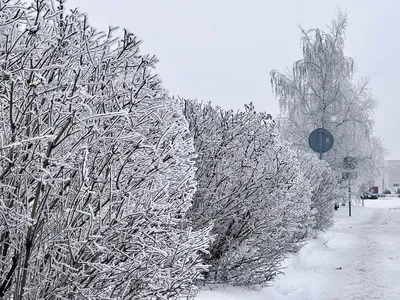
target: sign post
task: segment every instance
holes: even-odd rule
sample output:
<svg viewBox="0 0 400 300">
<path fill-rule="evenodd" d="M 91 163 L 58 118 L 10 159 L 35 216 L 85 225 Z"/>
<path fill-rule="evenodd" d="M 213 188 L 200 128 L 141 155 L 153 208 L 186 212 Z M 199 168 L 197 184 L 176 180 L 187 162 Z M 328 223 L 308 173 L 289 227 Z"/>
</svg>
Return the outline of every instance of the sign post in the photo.
<svg viewBox="0 0 400 300">
<path fill-rule="evenodd" d="M 348 181 L 348 185 L 349 201 L 349 217 L 351 217 L 351 176 L 350 175 Z"/>
<path fill-rule="evenodd" d="M 349 208 L 349 217 L 351 217 L 351 177 L 355 175 L 351 172 L 356 168 L 357 162 L 357 161 L 355 157 L 347 156 L 343 158 L 343 168 L 348 171 L 344 172 L 344 173 L 348 180 L 348 184 Z"/>
<path fill-rule="evenodd" d="M 319 157 L 322 161 L 323 153 L 324 153 L 328 151 L 332 148 L 334 141 L 334 139 L 332 133 L 326 129 L 322 128 L 317 128 L 310 134 L 308 139 L 309 147 L 314 151 L 319 153 Z"/>
<path fill-rule="evenodd" d="M 328 151 L 332 148 L 334 141 L 334 139 L 332 133 L 326 129 L 322 128 L 318 128 L 316 129 L 310 133 L 308 140 L 309 147 L 315 152 L 319 152 L 319 158 L 321 161 L 323 157 L 323 153 L 324 153 Z M 335 210 L 337 210 L 338 206 L 337 202 L 335 202 Z"/>
</svg>

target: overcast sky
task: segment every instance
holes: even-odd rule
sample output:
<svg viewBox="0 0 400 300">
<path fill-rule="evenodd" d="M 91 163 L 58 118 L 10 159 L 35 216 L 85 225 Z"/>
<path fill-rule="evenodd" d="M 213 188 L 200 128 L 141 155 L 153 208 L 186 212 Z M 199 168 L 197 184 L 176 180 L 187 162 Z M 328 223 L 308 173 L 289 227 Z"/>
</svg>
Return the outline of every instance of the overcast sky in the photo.
<svg viewBox="0 0 400 300">
<path fill-rule="evenodd" d="M 127 28 L 143 40 L 142 53 L 156 54 L 160 60 L 157 71 L 171 94 L 208 101 L 226 108 L 238 109 L 243 107 L 243 103 L 253 102 L 258 110 L 264 110 L 276 116 L 278 112 L 277 101 L 271 93 L 269 72 L 273 69 L 283 71 L 301 56 L 299 23 L 304 29 L 317 28 L 325 28 L 335 14 L 338 6 L 349 14 L 349 22 L 345 54 L 356 58 L 358 75 L 371 77 L 370 89 L 379 102 L 379 106 L 374 115 L 375 123 L 375 134 L 383 139 L 383 143 L 390 153 L 390 159 L 400 159 L 400 137 L 398 133 L 400 121 L 400 104 L 399 100 L 400 80 L 400 44 L 398 31 L 400 27 L 400 1 L 392 0 L 383 1 L 339 0 L 322 1 L 318 0 L 282 0 L 278 1 L 264 0 L 69 0 L 69 7 L 80 7 L 81 11 L 88 13 L 91 24 L 98 29 L 106 30 L 108 25 L 112 25 Z"/>
</svg>

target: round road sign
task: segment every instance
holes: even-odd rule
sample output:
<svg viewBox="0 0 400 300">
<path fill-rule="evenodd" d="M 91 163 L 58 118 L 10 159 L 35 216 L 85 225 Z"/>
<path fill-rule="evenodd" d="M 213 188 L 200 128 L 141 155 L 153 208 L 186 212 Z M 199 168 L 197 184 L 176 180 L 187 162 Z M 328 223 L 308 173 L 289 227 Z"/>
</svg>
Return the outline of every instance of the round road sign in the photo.
<svg viewBox="0 0 400 300">
<path fill-rule="evenodd" d="M 334 139 L 332 133 L 326 129 L 322 128 L 318 128 L 313 131 L 309 136 L 308 142 L 311 149 L 316 152 L 323 153 L 327 152 L 328 151 L 332 148 L 334 141 Z"/>
</svg>

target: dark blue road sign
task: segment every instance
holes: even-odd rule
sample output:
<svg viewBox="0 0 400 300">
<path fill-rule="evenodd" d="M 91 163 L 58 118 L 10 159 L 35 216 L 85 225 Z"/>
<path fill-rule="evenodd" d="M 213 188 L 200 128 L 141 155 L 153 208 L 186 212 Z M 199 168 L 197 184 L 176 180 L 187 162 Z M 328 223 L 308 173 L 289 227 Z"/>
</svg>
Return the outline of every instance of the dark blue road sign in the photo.
<svg viewBox="0 0 400 300">
<path fill-rule="evenodd" d="M 334 139 L 332 133 L 326 129 L 322 128 L 318 128 L 313 131 L 309 136 L 308 142 L 311 149 L 316 152 L 323 153 L 327 152 L 328 151 L 332 148 L 334 141 Z"/>
</svg>

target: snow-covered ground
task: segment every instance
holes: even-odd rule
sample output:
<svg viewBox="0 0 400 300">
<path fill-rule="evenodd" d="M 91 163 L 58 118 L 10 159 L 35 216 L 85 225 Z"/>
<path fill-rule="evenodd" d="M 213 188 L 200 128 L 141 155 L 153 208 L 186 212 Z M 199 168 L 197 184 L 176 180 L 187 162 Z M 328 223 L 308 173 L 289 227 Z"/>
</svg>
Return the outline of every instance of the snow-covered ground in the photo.
<svg viewBox="0 0 400 300">
<path fill-rule="evenodd" d="M 285 261 L 285 275 L 281 275 L 271 286 L 260 291 L 250 291 L 243 288 L 232 287 L 208 289 L 204 289 L 198 294 L 197 300 L 341 300 L 370 300 L 374 299 L 387 300 L 396 300 L 400 298 L 400 198 L 388 198 L 376 200 L 365 200 L 365 207 L 353 206 L 352 217 L 348 217 L 348 207 L 341 206 L 335 217 L 335 226 L 328 232 L 316 239 L 312 240 L 298 253 Z"/>
</svg>

